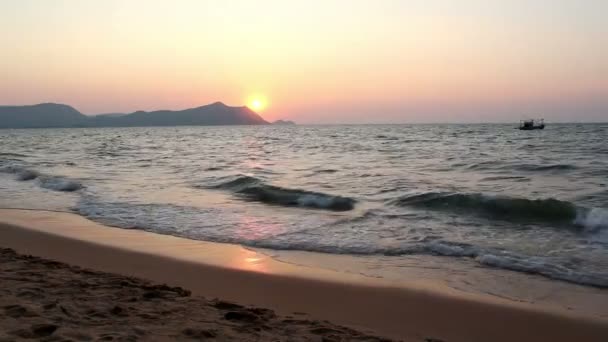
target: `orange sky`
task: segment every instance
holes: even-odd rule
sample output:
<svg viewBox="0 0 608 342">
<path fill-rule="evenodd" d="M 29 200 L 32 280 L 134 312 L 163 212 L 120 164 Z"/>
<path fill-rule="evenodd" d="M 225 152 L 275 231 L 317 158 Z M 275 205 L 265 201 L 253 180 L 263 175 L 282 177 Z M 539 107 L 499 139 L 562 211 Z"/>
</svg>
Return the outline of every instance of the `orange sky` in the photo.
<svg viewBox="0 0 608 342">
<path fill-rule="evenodd" d="M 264 96 L 269 106 L 260 114 L 271 120 L 283 118 L 305 123 L 516 121 L 522 116 L 537 115 L 558 121 L 608 120 L 608 26 L 605 22 L 608 5 L 606 1 L 490 0 L 281 1 L 275 0 L 245 1 L 176 1 L 8 0 L 0 3 L 0 43 L 4 47 L 0 65 L 0 104 L 27 104 L 43 102 L 67 103 L 88 114 L 159 109 L 181 109 L 219 101 L 234 105 L 244 105 L 255 93 Z"/>
</svg>

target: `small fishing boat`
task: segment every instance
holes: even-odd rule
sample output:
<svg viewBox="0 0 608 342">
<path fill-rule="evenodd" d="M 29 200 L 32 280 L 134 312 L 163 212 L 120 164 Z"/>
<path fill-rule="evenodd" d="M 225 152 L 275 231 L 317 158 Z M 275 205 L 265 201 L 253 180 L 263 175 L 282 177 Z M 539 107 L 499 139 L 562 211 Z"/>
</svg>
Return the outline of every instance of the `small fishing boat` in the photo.
<svg viewBox="0 0 608 342">
<path fill-rule="evenodd" d="M 544 119 L 530 119 L 526 120 L 521 120 L 519 125 L 519 129 L 522 130 L 532 130 L 541 129 L 541 130 L 545 128 Z"/>
</svg>

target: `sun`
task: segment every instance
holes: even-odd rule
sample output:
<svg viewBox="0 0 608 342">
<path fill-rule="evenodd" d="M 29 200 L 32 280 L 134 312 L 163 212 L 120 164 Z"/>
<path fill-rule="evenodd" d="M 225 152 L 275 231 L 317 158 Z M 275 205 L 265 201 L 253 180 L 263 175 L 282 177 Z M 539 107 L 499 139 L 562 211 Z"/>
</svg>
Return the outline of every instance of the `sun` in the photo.
<svg viewBox="0 0 608 342">
<path fill-rule="evenodd" d="M 257 112 L 264 110 L 267 106 L 267 101 L 265 97 L 260 95 L 255 95 L 257 96 L 253 96 L 249 97 L 248 102 L 248 107 L 253 110 Z"/>
</svg>

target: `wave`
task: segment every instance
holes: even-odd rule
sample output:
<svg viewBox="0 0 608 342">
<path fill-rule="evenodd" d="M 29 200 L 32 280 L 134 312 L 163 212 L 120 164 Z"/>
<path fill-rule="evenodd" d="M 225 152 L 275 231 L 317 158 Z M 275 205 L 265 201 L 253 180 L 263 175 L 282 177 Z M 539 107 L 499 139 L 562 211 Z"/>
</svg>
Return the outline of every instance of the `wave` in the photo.
<svg viewBox="0 0 608 342">
<path fill-rule="evenodd" d="M 338 211 L 347 211 L 353 209 L 356 201 L 351 198 L 297 189 L 293 189 L 270 185 L 257 178 L 243 175 L 237 177 L 214 186 L 212 188 L 229 190 L 248 200 L 283 206 L 300 207 Z"/>
<path fill-rule="evenodd" d="M 409 206 L 422 207 L 431 209 L 460 211 L 461 210 L 472 211 L 497 217 L 541 219 L 557 221 L 570 220 L 575 220 L 577 213 L 577 208 L 572 204 L 568 202 L 551 199 L 543 199 L 533 200 L 521 198 L 516 198 L 484 195 L 479 193 L 470 193 L 429 192 L 427 193 L 403 196 L 391 202 L 401 206 Z"/>
<path fill-rule="evenodd" d="M 514 169 L 521 171 L 528 171 L 532 172 L 539 171 L 565 171 L 574 170 L 578 168 L 574 165 L 568 164 L 551 164 L 547 165 L 525 164 L 521 164 L 513 166 Z"/>
<path fill-rule="evenodd" d="M 5 157 L 11 157 L 22 158 L 29 157 L 26 155 L 17 153 L 5 152 L 0 152 L 0 156 Z"/>
<path fill-rule="evenodd" d="M 483 265 L 498 268 L 527 273 L 541 275 L 550 278 L 578 284 L 603 288 L 608 288 L 608 277 L 601 274 L 589 274 L 581 272 L 559 265 L 549 263 L 540 258 L 519 256 L 515 255 L 501 255 L 485 254 L 475 258 L 476 261 Z"/>
<path fill-rule="evenodd" d="M 482 265 L 497 268 L 526 273 L 540 275 L 549 278 L 578 284 L 603 288 L 608 288 L 608 275 L 598 273 L 578 271 L 576 267 L 568 266 L 568 260 L 553 259 L 549 257 L 542 257 L 525 255 L 498 249 L 480 247 L 463 243 L 436 240 L 421 246 L 417 253 L 453 257 L 462 257 L 471 258 Z"/>
<path fill-rule="evenodd" d="M 491 170 L 495 169 L 500 162 L 492 160 L 493 161 L 484 161 L 468 165 L 466 163 L 462 162 L 455 163 L 451 165 L 450 164 L 450 169 L 452 168 L 465 167 L 469 170 L 481 170 L 479 171 L 487 170 Z"/>
<path fill-rule="evenodd" d="M 68 178 L 52 176 L 44 176 L 39 178 L 39 183 L 41 187 L 52 190 L 56 191 L 69 192 L 73 192 L 82 189 L 83 185 L 79 182 Z"/>
<path fill-rule="evenodd" d="M 503 219 L 513 221 L 535 221 L 551 223 L 568 223 L 583 227 L 589 230 L 595 230 L 608 228 L 608 211 L 598 208 L 585 208 L 577 206 L 570 202 L 553 199 L 531 199 L 500 196 L 494 196 L 477 193 L 428 192 L 423 194 L 407 195 L 391 201 L 392 204 L 400 206 L 409 206 L 435 210 L 466 212 L 497 219 Z"/>
<path fill-rule="evenodd" d="M 339 171 L 335 169 L 318 169 L 320 170 L 316 170 L 313 172 L 317 174 L 330 173 L 335 173 Z"/>
<path fill-rule="evenodd" d="M 27 181 L 35 179 L 40 176 L 39 172 L 32 170 L 26 168 L 20 164 L 14 163 L 9 163 L 0 167 L 0 173 L 14 174 L 16 180 L 21 181 Z"/>
<path fill-rule="evenodd" d="M 428 242 L 401 247 L 359 246 L 335 246 L 304 243 L 291 243 L 268 241 L 256 241 L 238 242 L 255 247 L 279 250 L 300 250 L 336 254 L 369 255 L 403 256 L 408 255 L 429 255 L 472 259 L 481 265 L 501 269 L 538 275 L 553 279 L 577 284 L 602 288 L 608 288 L 608 275 L 591 272 L 581 272 L 575 268 L 567 266 L 568 260 L 555 260 L 548 258 L 524 255 L 497 249 L 485 248 L 468 244 L 439 240 Z"/>
<path fill-rule="evenodd" d="M 579 168 L 577 166 L 569 164 L 545 164 L 547 165 L 531 164 L 508 163 L 506 164 L 497 160 L 489 160 L 467 165 L 464 163 L 456 163 L 451 165 L 452 168 L 464 167 L 468 170 L 483 171 L 494 171 L 498 170 L 511 171 L 536 172 L 561 172 L 575 170 Z"/>
<path fill-rule="evenodd" d="M 269 235 L 261 237 L 249 237 L 220 230 L 216 222 L 201 220 L 199 215 L 204 215 L 208 212 L 199 208 L 178 206 L 166 204 L 138 204 L 122 202 L 112 202 L 84 194 L 74 210 L 81 215 L 104 224 L 129 229 L 139 229 L 161 234 L 180 236 L 191 239 L 240 244 L 247 246 L 277 250 L 295 250 L 335 254 L 400 256 L 411 255 L 429 255 L 470 259 L 484 266 L 534 274 L 554 279 L 595 287 L 608 288 L 608 273 L 588 269 L 583 270 L 577 260 L 566 256 L 537 256 L 521 254 L 495 247 L 485 247 L 469 243 L 449 241 L 438 237 L 429 237 L 413 242 L 402 242 L 391 245 L 377 244 L 358 239 L 350 240 L 341 240 L 318 238 L 304 240 L 290 237 L 293 234 L 300 234 L 301 230 Z M 230 182 L 231 186 L 242 186 L 257 179 L 252 177 L 240 177 Z M 225 216 L 220 225 L 235 226 L 225 222 Z M 368 211 L 363 216 L 376 216 L 372 212 Z"/>
<path fill-rule="evenodd" d="M 490 176 L 492 177 L 487 177 L 480 179 L 481 182 L 490 181 L 510 180 L 520 182 L 530 181 L 531 180 L 527 177 L 521 176 Z"/>
<path fill-rule="evenodd" d="M 376 135 L 375 137 L 376 139 L 385 140 L 399 140 L 399 137 L 383 135 Z"/>
<path fill-rule="evenodd" d="M 28 181 L 37 180 L 38 184 L 43 188 L 56 191 L 71 192 L 79 190 L 83 188 L 83 185 L 78 181 L 65 177 L 59 176 L 45 175 L 37 171 L 26 168 L 20 165 L 11 164 L 0 167 L 0 172 L 4 173 L 15 174 L 15 179 L 19 181 Z"/>
<path fill-rule="evenodd" d="M 41 175 L 36 171 L 34 171 L 25 169 L 18 172 L 16 178 L 20 181 L 26 181 L 35 179 L 39 177 Z"/>
<path fill-rule="evenodd" d="M 608 210 L 597 208 L 592 208 L 590 209 L 580 210 L 577 216 L 574 221 L 575 224 L 585 227 L 589 231 L 597 231 L 608 228 Z"/>
</svg>

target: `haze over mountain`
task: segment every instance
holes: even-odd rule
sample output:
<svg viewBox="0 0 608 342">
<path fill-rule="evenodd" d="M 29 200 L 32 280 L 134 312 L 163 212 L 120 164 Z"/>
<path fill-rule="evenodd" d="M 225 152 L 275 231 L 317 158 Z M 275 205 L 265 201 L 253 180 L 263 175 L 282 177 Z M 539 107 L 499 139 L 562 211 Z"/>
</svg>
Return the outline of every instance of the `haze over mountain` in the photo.
<svg viewBox="0 0 608 342">
<path fill-rule="evenodd" d="M 228 106 L 221 102 L 216 102 L 211 104 L 195 108 L 177 111 L 168 110 L 150 111 L 152 112 L 140 111 L 128 114 L 113 113 L 94 116 L 88 116 L 81 113 L 72 107 L 64 104 L 47 103 L 34 105 L 20 106 L 0 106 L 0 128 L 34 128 L 73 127 L 119 127 L 152 126 L 208 125 L 252 125 L 269 124 L 262 117 L 247 107 L 236 107 Z"/>
</svg>

